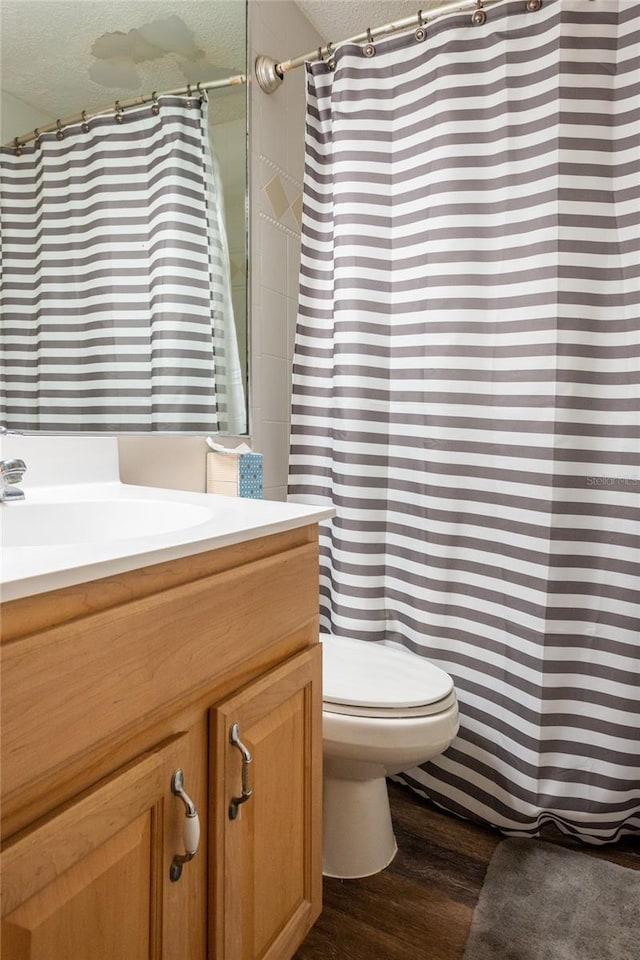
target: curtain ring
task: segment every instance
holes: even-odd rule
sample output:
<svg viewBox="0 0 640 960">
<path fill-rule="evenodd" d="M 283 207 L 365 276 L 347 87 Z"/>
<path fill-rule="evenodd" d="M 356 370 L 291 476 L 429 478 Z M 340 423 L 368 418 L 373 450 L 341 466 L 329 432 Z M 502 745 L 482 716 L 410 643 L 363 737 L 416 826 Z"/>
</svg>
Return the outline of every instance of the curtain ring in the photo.
<svg viewBox="0 0 640 960">
<path fill-rule="evenodd" d="M 373 42 L 373 37 L 370 26 L 366 29 L 367 37 L 367 44 L 364 46 L 363 51 L 364 56 L 369 57 L 369 58 L 374 56 L 376 52 L 375 46 Z"/>
<path fill-rule="evenodd" d="M 33 131 L 34 135 L 34 148 L 37 148 L 36 149 L 41 147 L 41 140 L 39 130 L 36 126 Z"/>
<path fill-rule="evenodd" d="M 64 139 L 64 130 L 60 119 L 57 119 L 56 122 L 57 130 L 56 134 L 56 138 L 59 142 Z"/>
<path fill-rule="evenodd" d="M 336 61 L 334 53 L 333 44 L 330 40 L 327 44 L 327 55 L 329 59 L 327 59 L 326 64 L 327 69 L 331 70 L 335 70 L 336 66 Z"/>
<path fill-rule="evenodd" d="M 16 136 L 13 143 L 15 155 L 20 158 L 23 152 L 23 146 L 20 142 L 18 136 Z"/>
<path fill-rule="evenodd" d="M 86 110 L 82 110 L 81 115 L 82 119 L 81 130 L 86 133 L 90 132 L 90 125 L 86 114 Z"/>
<path fill-rule="evenodd" d="M 153 103 L 152 104 L 151 111 L 152 115 L 157 116 L 161 110 L 159 105 L 156 91 L 153 91 L 152 96 Z"/>
<path fill-rule="evenodd" d="M 208 97 L 207 92 L 201 87 L 201 83 L 199 80 L 196 85 L 199 93 L 201 102 L 208 102 Z"/>
<path fill-rule="evenodd" d="M 421 8 L 418 12 L 418 26 L 416 30 L 414 35 L 417 42 L 422 42 L 426 39 L 427 33 L 426 28 L 422 21 L 423 12 Z"/>
<path fill-rule="evenodd" d="M 542 4 L 542 0 L 527 0 L 526 7 L 527 12 L 536 12 L 541 9 Z"/>
<path fill-rule="evenodd" d="M 115 100 L 115 121 L 120 124 L 124 122 L 124 111 L 120 104 L 119 100 Z"/>
<path fill-rule="evenodd" d="M 472 25 L 482 25 L 486 22 L 487 16 L 483 6 L 482 0 L 476 0 L 476 9 L 473 13 L 471 19 Z"/>
</svg>

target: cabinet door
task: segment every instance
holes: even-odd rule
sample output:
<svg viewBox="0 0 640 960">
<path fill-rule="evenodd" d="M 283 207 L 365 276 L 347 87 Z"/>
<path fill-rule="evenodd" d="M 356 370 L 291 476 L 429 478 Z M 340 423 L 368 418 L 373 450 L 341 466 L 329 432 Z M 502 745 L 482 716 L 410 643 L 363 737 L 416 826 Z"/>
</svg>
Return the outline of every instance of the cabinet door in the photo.
<svg viewBox="0 0 640 960">
<path fill-rule="evenodd" d="M 2 915 L 2 960 L 166 960 L 204 959 L 206 937 L 205 852 L 184 865 L 182 878 L 173 884 L 168 877 L 173 854 L 184 854 L 183 834 L 186 805 L 171 792 L 171 778 L 177 767 L 184 770 L 184 790 L 206 803 L 206 727 L 203 721 L 202 729 L 171 738 L 7 843 L 2 855 L 3 896 Z"/>
<path fill-rule="evenodd" d="M 215 837 L 211 830 L 210 867 L 212 903 L 210 932 L 211 960 L 284 960 L 291 957 L 320 912 L 322 891 L 321 860 L 321 776 L 322 750 L 321 651 L 318 645 L 291 659 L 211 711 L 212 782 L 209 793 L 213 804 L 209 822 L 216 823 Z M 251 798 L 238 806 L 235 818 L 230 817 L 230 802 L 242 794 L 242 751 L 230 742 L 230 731 L 236 723 L 239 737 L 252 756 L 248 769 Z"/>
</svg>

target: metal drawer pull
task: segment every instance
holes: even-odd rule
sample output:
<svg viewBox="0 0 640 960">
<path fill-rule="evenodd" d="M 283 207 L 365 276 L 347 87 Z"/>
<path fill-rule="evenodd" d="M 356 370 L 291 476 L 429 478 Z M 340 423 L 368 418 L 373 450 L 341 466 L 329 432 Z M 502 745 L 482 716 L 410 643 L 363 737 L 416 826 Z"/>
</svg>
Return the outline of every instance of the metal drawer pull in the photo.
<svg viewBox="0 0 640 960">
<path fill-rule="evenodd" d="M 240 739 L 239 725 L 235 723 L 230 727 L 229 742 L 240 750 L 242 757 L 242 791 L 241 796 L 232 798 L 229 807 L 229 818 L 232 820 L 237 818 L 239 811 L 239 807 L 251 797 L 253 792 L 249 783 L 249 768 L 252 761 L 252 756 L 250 752 Z"/>
<path fill-rule="evenodd" d="M 186 815 L 184 825 L 184 838 L 185 854 L 175 854 L 170 867 L 170 881 L 175 882 L 181 878 L 183 864 L 193 859 L 197 852 L 200 839 L 200 825 L 198 813 L 195 805 L 183 788 L 184 776 L 182 769 L 177 769 L 174 773 L 171 780 L 171 792 L 183 801 L 186 809 Z"/>
</svg>

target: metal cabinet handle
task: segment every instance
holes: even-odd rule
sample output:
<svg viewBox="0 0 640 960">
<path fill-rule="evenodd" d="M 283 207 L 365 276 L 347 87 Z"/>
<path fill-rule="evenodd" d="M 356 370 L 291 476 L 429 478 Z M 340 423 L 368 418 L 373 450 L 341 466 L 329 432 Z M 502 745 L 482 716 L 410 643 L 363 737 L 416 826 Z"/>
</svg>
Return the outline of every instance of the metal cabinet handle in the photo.
<svg viewBox="0 0 640 960">
<path fill-rule="evenodd" d="M 195 805 L 183 788 L 184 782 L 184 775 L 182 769 L 177 769 L 174 773 L 171 780 L 171 792 L 183 801 L 186 811 L 184 826 L 184 839 L 185 853 L 174 855 L 170 868 L 170 881 L 175 882 L 181 878 L 183 864 L 193 859 L 197 852 L 200 839 L 200 825 L 198 813 Z"/>
<path fill-rule="evenodd" d="M 252 761 L 252 756 L 250 752 L 240 739 L 240 732 L 238 723 L 233 723 L 230 729 L 229 736 L 229 740 L 232 745 L 237 747 L 240 751 L 242 756 L 242 791 L 241 796 L 232 798 L 229 807 L 229 818 L 232 820 L 237 818 L 239 811 L 239 807 L 251 797 L 253 792 L 250 786 L 249 779 L 249 768 Z"/>
</svg>

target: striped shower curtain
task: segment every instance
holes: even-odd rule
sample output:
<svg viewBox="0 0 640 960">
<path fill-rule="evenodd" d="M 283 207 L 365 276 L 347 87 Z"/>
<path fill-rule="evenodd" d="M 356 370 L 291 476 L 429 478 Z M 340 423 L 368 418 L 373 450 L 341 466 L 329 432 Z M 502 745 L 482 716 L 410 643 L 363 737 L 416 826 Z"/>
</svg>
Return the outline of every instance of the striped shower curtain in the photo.
<svg viewBox="0 0 640 960">
<path fill-rule="evenodd" d="M 47 133 L 20 151 L 5 147 L 0 150 L 2 251 L 2 282 L 0 296 L 0 422 L 16 429 L 59 432 L 96 431 L 245 432 L 246 426 L 244 396 L 231 303 L 228 254 L 220 205 L 220 186 L 209 149 L 206 100 L 162 96 L 155 105 L 127 110 L 118 118 L 113 112 L 56 133 Z"/>
<path fill-rule="evenodd" d="M 300 298 L 294 365 L 289 499 L 334 504 L 337 513 L 321 534 L 321 630 L 401 646 L 449 671 L 458 689 L 461 719 L 460 735 L 441 758 L 404 774 L 405 783 L 449 809 L 519 835 L 536 835 L 547 822 L 596 844 L 640 828 L 640 448 L 639 444 L 640 340 L 640 4 L 634 0 L 544 0 L 539 11 L 528 11 L 524 0 L 510 0 L 489 9 L 485 25 L 473 26 L 467 12 L 436 21 L 424 38 L 413 30 L 375 44 L 373 53 L 351 43 L 338 48 L 333 62 L 308 66 L 308 110 Z"/>
</svg>

